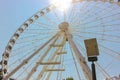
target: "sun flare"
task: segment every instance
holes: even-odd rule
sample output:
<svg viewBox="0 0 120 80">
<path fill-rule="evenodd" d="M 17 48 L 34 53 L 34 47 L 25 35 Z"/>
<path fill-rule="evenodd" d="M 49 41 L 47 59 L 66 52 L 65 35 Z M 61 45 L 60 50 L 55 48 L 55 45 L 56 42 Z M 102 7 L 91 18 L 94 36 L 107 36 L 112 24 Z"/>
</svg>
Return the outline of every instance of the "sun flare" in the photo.
<svg viewBox="0 0 120 80">
<path fill-rule="evenodd" d="M 69 8 L 72 1 L 73 0 L 52 0 L 52 2 L 51 0 L 52 4 L 59 8 L 61 11 L 67 10 Z"/>
</svg>

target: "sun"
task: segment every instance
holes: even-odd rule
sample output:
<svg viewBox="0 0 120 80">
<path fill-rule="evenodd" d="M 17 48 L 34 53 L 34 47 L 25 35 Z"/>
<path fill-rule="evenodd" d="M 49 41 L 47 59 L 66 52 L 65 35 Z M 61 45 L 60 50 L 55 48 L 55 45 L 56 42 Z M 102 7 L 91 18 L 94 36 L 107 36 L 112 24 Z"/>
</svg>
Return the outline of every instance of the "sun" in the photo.
<svg viewBox="0 0 120 80">
<path fill-rule="evenodd" d="M 72 1 L 73 0 L 51 0 L 51 3 L 57 7 L 62 11 L 67 10 L 69 8 Z"/>
</svg>

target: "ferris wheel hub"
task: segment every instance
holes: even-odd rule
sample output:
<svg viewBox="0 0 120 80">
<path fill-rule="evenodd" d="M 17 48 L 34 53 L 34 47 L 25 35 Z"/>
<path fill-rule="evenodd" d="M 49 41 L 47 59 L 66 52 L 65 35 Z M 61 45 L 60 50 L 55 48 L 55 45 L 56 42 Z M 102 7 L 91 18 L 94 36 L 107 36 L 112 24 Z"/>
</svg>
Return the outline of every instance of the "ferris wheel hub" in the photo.
<svg viewBox="0 0 120 80">
<path fill-rule="evenodd" d="M 61 22 L 63 23 L 59 24 L 59 29 L 62 31 L 68 30 L 69 24 L 68 22 Z"/>
</svg>

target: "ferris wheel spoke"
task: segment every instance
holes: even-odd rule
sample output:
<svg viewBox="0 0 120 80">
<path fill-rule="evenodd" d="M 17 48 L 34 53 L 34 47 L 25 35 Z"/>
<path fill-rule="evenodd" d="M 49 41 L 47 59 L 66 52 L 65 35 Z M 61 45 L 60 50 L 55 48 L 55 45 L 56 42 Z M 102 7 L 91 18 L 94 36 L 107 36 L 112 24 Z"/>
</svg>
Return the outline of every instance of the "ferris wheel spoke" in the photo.
<svg viewBox="0 0 120 80">
<path fill-rule="evenodd" d="M 116 30 L 118 29 L 114 30 L 104 30 L 106 32 L 119 32 L 120 30 Z M 100 31 L 94 31 L 97 32 L 103 32 L 103 30 Z"/>
<path fill-rule="evenodd" d="M 37 25 L 37 26 L 42 28 L 44 29 L 51 28 L 49 27 L 53 25 L 49 25 L 45 23 L 38 21 L 40 22 L 37 21 L 33 23 L 35 24 L 33 25 Z"/>
<path fill-rule="evenodd" d="M 80 15 L 76 15 L 78 14 L 74 15 L 75 18 L 70 21 L 72 22 L 69 22 L 71 25 L 72 28 L 75 24 L 77 24 L 81 23 Z"/>
<path fill-rule="evenodd" d="M 118 41 L 106 39 L 101 38 L 101 39 L 98 40 L 105 42 L 109 42 L 117 44 L 119 44 L 120 42 Z"/>
<path fill-rule="evenodd" d="M 47 40 L 45 39 L 50 37 L 43 37 L 43 39 L 35 38 L 37 39 L 31 40 L 25 40 L 25 43 L 24 40 L 19 40 L 21 41 L 15 43 L 19 46 L 19 47 L 18 47 L 14 48 L 13 51 L 16 50 L 21 49 L 20 46 L 21 47 L 30 46 L 31 44 L 35 44 L 34 45 L 38 43 L 38 42 L 40 43 L 38 44 L 43 44 L 39 42 L 40 41 L 42 42 L 42 40 Z"/>
<path fill-rule="evenodd" d="M 113 62 L 117 62 L 116 59 L 112 59 L 111 62 L 112 63 L 109 63 L 105 68 L 107 72 L 108 69 L 108 72 L 111 68 L 112 70 L 112 67 L 116 64 L 112 62 L 115 61 Z"/>
<path fill-rule="evenodd" d="M 9 66 L 11 68 L 13 68 L 14 65 L 21 63 L 23 58 L 25 59 L 28 55 L 29 54 L 34 51 L 36 50 L 30 50 L 30 49 L 27 51 L 23 53 L 25 54 L 16 54 L 16 56 L 20 56 L 20 57 L 21 58 L 16 59 L 18 60 L 15 59 L 14 58 L 14 56 L 11 56 L 11 63 Z M 12 59 L 13 59 L 15 60 L 13 61 L 12 60 Z M 22 55 L 22 56 L 21 57 L 20 55 Z M 40 53 L 40 55 L 41 55 L 41 54 Z"/>
<path fill-rule="evenodd" d="M 72 49 L 70 49 L 71 51 L 72 56 L 74 63 L 75 67 L 79 80 L 81 80 L 80 74 L 78 70 L 77 64 L 75 60 L 75 57 L 73 53 Z"/>
<path fill-rule="evenodd" d="M 95 14 L 93 20 L 90 20 L 89 22 L 83 23 L 82 24 L 81 23 L 73 26 L 78 26 L 78 25 L 86 25 L 86 24 L 92 23 L 92 22 L 100 21 L 106 19 L 106 18 L 112 18 L 112 16 L 116 16 L 116 15 L 119 15 L 119 13 L 116 14 L 113 14 L 108 16 L 102 17 L 101 16 L 98 17 L 96 14 L 97 17 L 95 17 Z M 86 19 L 82 19 L 81 21 L 86 21 L 87 18 Z M 115 10 L 116 11 L 117 9 L 113 9 L 112 11 Z M 102 15 L 105 15 L 106 13 Z M 111 10 L 110 11 L 111 11 Z M 96 20 L 97 19 L 97 20 Z"/>
<path fill-rule="evenodd" d="M 98 3 L 94 4 L 90 4 L 93 5 L 84 12 L 85 13 L 87 14 L 83 14 L 86 16 L 83 18 L 88 19 L 92 16 L 93 17 L 95 17 L 95 11 L 96 12 L 100 10 L 101 9 L 97 10 L 95 9 L 102 8 L 99 6 L 103 5 L 102 6 L 104 5 Z M 80 16 L 82 15 L 80 14 L 79 13 L 80 17 L 82 17 L 84 16 Z M 93 15 L 94 13 L 94 16 L 91 15 Z M 90 5 L 89 4 L 89 6 L 90 6 Z M 93 8 L 94 7 L 96 8 Z"/>
<path fill-rule="evenodd" d="M 99 18 L 97 22 L 98 24 L 90 25 L 92 26 L 87 28 L 94 28 L 94 26 L 98 27 L 102 27 L 97 25 L 107 26 L 118 25 L 120 25 L 115 23 L 111 24 L 106 24 L 104 23 L 103 25 L 103 22 L 101 23 L 102 20 L 107 18 Z M 86 28 L 83 26 L 86 25 L 93 23 L 91 24 L 96 23 L 96 22 L 95 18 L 94 20 L 86 23 L 74 23 L 73 27 L 75 27 L 81 25 L 82 28 Z M 107 22 L 108 23 L 114 22 L 114 20 L 112 18 L 111 21 Z M 117 21 L 119 21 L 119 17 L 118 19 L 114 19 Z M 112 17 L 112 16 L 111 15 L 111 17 Z M 99 22 L 100 23 L 98 23 L 98 22 Z"/>
<path fill-rule="evenodd" d="M 21 63 L 21 59 L 20 57 L 17 61 L 13 62 L 15 64 L 12 64 L 8 65 L 9 69 L 10 67 L 12 71 L 13 70 L 13 66 L 19 63 Z"/>
<path fill-rule="evenodd" d="M 110 78 L 110 76 L 105 69 L 101 67 L 99 63 L 96 62 L 96 64 L 97 68 L 101 71 L 106 78 Z"/>
<path fill-rule="evenodd" d="M 23 54 L 24 55 L 23 52 L 26 54 L 27 57 L 27 54 L 31 54 L 31 52 L 34 52 L 39 46 L 37 45 L 37 46 L 33 46 L 34 47 L 27 48 L 23 50 L 26 50 L 26 52 L 23 51 L 21 50 L 21 51 L 19 51 L 18 52 L 17 51 L 15 53 L 13 53 L 12 57 L 18 56 L 18 55 L 22 55 Z M 19 54 L 17 55 L 17 54 Z M 41 45 L 41 44 L 40 44 Z M 21 53 L 22 53 L 22 54 Z M 25 56 L 24 57 L 25 57 Z"/>
<path fill-rule="evenodd" d="M 39 31 L 46 30 L 44 31 L 51 30 L 59 30 L 57 29 L 52 29 L 54 28 L 50 29 L 50 28 L 45 29 L 41 29 L 37 28 L 39 29 L 27 29 L 25 30 L 32 31 Z"/>
<path fill-rule="evenodd" d="M 34 34 L 38 35 L 37 34 L 41 35 L 46 34 L 52 34 L 56 32 L 57 28 L 55 31 L 55 29 L 53 30 L 48 32 L 48 30 L 46 33 L 42 33 L 43 31 L 42 29 L 41 32 L 36 31 L 36 32 L 35 34 L 35 31 L 30 31 L 32 32 L 28 31 L 27 31 L 24 33 L 29 35 L 30 34 Z M 55 32 L 53 32 L 54 30 Z"/>
<path fill-rule="evenodd" d="M 28 35 L 20 38 L 17 40 L 21 40 L 26 38 L 30 38 L 33 37 L 31 38 L 37 37 L 41 34 L 32 35 L 34 34 L 30 35 Z"/>
<path fill-rule="evenodd" d="M 120 13 L 116 13 L 118 14 L 112 14 L 108 16 L 102 17 L 97 17 L 98 22 L 99 21 L 104 20 L 104 19 L 112 17 L 116 15 L 120 14 Z M 81 24 L 82 25 L 88 24 L 93 22 L 97 20 L 95 19 L 94 19 L 92 20 L 91 20 L 88 22 Z"/>
<path fill-rule="evenodd" d="M 75 65 L 71 51 L 70 49 L 71 49 L 68 43 L 65 47 L 66 47 L 66 51 L 69 50 L 70 50 L 70 52 L 68 53 L 63 57 L 62 62 L 63 63 L 62 66 L 65 67 L 66 71 L 69 71 L 69 73 L 67 73 L 67 75 L 72 75 L 74 73 L 75 73 L 76 77 L 79 77 L 77 73 L 76 72 L 76 68 Z M 71 70 L 75 71 L 75 72 L 71 73 Z M 60 75 L 64 76 L 66 74 L 64 74 L 64 73 Z M 72 63 L 74 68 L 71 67 L 71 65 Z M 67 66 L 69 66 L 69 69 L 67 69 Z"/>
<path fill-rule="evenodd" d="M 109 48 L 104 46 L 101 44 L 99 44 L 102 49 L 103 50 L 114 58 L 120 60 L 120 53 L 117 52 Z M 110 54 L 111 53 L 113 54 Z"/>
<path fill-rule="evenodd" d="M 51 36 L 46 35 L 48 36 L 44 36 L 43 38 L 37 39 L 35 39 L 31 40 L 33 39 L 29 40 L 25 40 L 24 42 L 24 40 L 16 42 L 18 44 L 22 44 L 27 42 L 31 43 L 29 42 L 33 43 L 31 42 L 36 42 L 42 40 L 44 40 L 50 37 Z"/>
<path fill-rule="evenodd" d="M 33 40 L 39 38 L 40 39 L 39 35 L 40 36 L 42 36 L 44 38 L 48 36 L 48 35 L 52 35 L 56 34 L 56 30 L 55 32 L 51 31 L 52 32 L 46 32 L 46 34 L 42 33 L 27 33 L 28 35 L 24 36 L 17 40 L 20 41 L 25 40 L 27 37 L 27 39 L 31 39 L 32 42 L 31 36 L 33 39 Z M 41 35 L 46 35 L 44 37 Z M 26 33 L 25 33 L 25 34 L 26 34 Z"/>
<path fill-rule="evenodd" d="M 35 46 L 25 49 L 24 50 L 26 50 L 27 53 L 30 49 L 32 53 L 33 52 L 37 49 L 36 48 L 40 47 L 38 46 L 39 45 Z M 10 56 L 15 57 L 19 55 L 22 55 L 20 54 L 24 52 L 25 53 L 23 50 L 20 50 L 21 51 L 17 51 L 15 52 Z M 30 52 L 29 51 L 29 53 L 30 53 Z M 25 56 L 24 55 L 24 57 L 25 57 Z"/>
<path fill-rule="evenodd" d="M 71 17 L 72 16 L 70 21 L 69 22 L 73 24 L 73 22 L 74 24 L 76 20 L 78 23 L 82 20 L 80 19 L 79 19 L 81 15 L 79 14 L 83 13 L 81 12 L 85 10 L 85 8 L 90 4 L 88 3 L 83 5 L 82 5 L 79 11 L 75 13 L 74 12 L 74 8 L 72 12 L 72 13 Z M 76 11 L 76 8 L 75 9 Z M 76 19 L 75 20 L 75 18 L 76 18 Z"/>
<path fill-rule="evenodd" d="M 76 15 L 77 17 L 78 19 L 78 16 L 77 15 L 83 13 L 81 12 L 85 12 L 83 11 L 87 9 L 84 8 L 88 7 L 89 3 L 88 1 L 87 3 L 83 3 L 81 6 L 80 11 L 79 11 L 76 13 L 73 12 L 77 9 L 76 8 L 75 9 L 73 5 L 73 7 L 70 14 L 69 19 L 68 23 L 69 22 L 72 23 Z"/>
<path fill-rule="evenodd" d="M 58 25 L 55 23 L 57 22 L 55 22 L 48 17 L 44 15 L 43 18 L 53 25 L 56 25 L 54 24 Z"/>
<path fill-rule="evenodd" d="M 76 16 L 76 14 L 74 13 L 74 10 L 73 11 L 72 10 L 70 15 L 71 17 L 69 17 L 69 19 L 68 19 L 69 22 L 72 26 L 73 24 L 76 19 L 78 19 L 75 17 L 74 16 Z M 73 19 L 73 17 L 75 18 Z M 78 17 L 78 16 L 77 16 Z M 75 19 L 75 20 L 74 19 Z"/>
<path fill-rule="evenodd" d="M 29 45 L 29 48 L 31 44 L 32 45 L 36 46 L 41 44 L 43 43 L 35 44 L 39 42 L 36 41 L 34 41 L 29 43 L 21 45 L 19 45 L 21 46 L 14 49 L 12 50 L 14 51 L 20 51 L 22 49 L 20 47 L 25 48 L 23 49 L 28 48 Z M 16 53 L 17 52 L 15 52 L 15 53 Z"/>
<path fill-rule="evenodd" d="M 93 28 L 97 28 L 101 27 L 101 24 L 100 22 L 100 24 L 92 26 L 82 27 L 81 28 L 77 27 L 76 29 L 88 29 L 91 28 L 89 29 Z M 104 28 L 111 28 L 114 26 L 115 29 L 116 29 L 118 25 L 120 25 L 120 24 L 109 24 L 110 25 L 105 24 L 103 25 L 102 26 L 104 26 Z M 113 30 L 115 31 L 117 30 L 115 30 Z M 99 26 L 98 27 L 98 25 L 99 25 Z M 106 29 L 106 30 L 107 30 L 108 29 Z"/>
<path fill-rule="evenodd" d="M 32 36 L 33 40 L 35 38 L 37 38 L 41 35 L 49 35 L 47 34 L 52 35 L 56 33 L 52 31 L 53 32 L 46 32 L 46 34 L 42 33 L 32 33 L 31 35 L 29 32 L 27 36 L 24 36 L 18 39 L 19 41 L 22 40 L 27 39 L 25 38 L 29 39 L 30 37 L 30 40 Z"/>
<path fill-rule="evenodd" d="M 32 65 L 34 64 L 33 63 L 29 64 L 27 67 L 23 67 L 23 71 L 15 78 L 18 79 L 22 76 L 24 76 L 24 75 L 29 73 L 28 70 L 28 68 Z M 33 77 L 33 76 L 32 75 L 32 77 Z M 34 77 L 34 79 L 35 79 L 35 78 Z"/>
<path fill-rule="evenodd" d="M 74 34 L 75 37 L 77 37 L 77 39 L 82 40 L 87 38 L 89 38 L 81 35 Z"/>
<path fill-rule="evenodd" d="M 75 6 L 73 4 L 71 11 L 70 9 L 70 14 L 68 16 L 68 22 L 70 22 L 73 15 L 74 14 Z"/>
<path fill-rule="evenodd" d="M 89 9 L 87 13 L 86 11 L 87 14 L 85 14 L 85 17 L 80 16 L 83 17 L 80 19 L 85 20 L 87 20 L 88 18 L 88 20 L 92 18 L 97 18 L 99 17 L 95 14 L 98 14 L 102 12 L 106 13 L 103 11 L 107 11 L 109 10 L 105 9 L 111 6 L 108 6 L 105 8 L 97 7 L 99 6 L 97 5 L 94 6 L 96 7 L 91 10 L 89 12 Z M 100 11 L 96 10 L 98 11 L 93 12 L 93 10 L 96 8 L 102 9 Z M 92 12 L 92 13 L 91 14 L 91 12 Z M 93 15 L 94 15 L 94 16 L 93 17 Z"/>
<path fill-rule="evenodd" d="M 62 22 L 61 21 L 60 17 L 59 17 L 57 12 L 54 10 L 53 9 L 53 14 L 54 14 L 58 22 Z"/>
<path fill-rule="evenodd" d="M 106 7 L 105 9 L 104 6 L 101 8 L 101 7 L 99 7 L 101 10 L 100 12 L 97 13 L 92 13 L 92 15 L 91 15 L 93 18 L 101 18 L 94 14 L 98 14 L 99 15 L 101 13 L 102 15 L 106 15 L 107 13 L 110 12 L 114 10 L 116 11 L 117 10 L 116 7 L 113 8 L 111 7 L 111 9 L 109 8 L 111 5 Z M 86 17 L 84 20 L 87 19 Z M 92 18 L 89 16 L 89 17 Z M 102 13 L 101 12 L 102 12 Z M 94 15 L 94 16 L 93 15 Z"/>
<path fill-rule="evenodd" d="M 107 42 L 116 43 L 120 43 L 120 42 L 115 40 L 111 37 L 112 39 L 111 40 L 106 38 L 98 37 L 96 38 L 100 41 Z M 80 35 L 77 33 L 74 34 L 74 35 L 84 39 L 90 38 L 90 36 L 88 37 L 83 36 L 85 35 Z M 94 36 L 93 35 L 93 37 L 94 37 Z M 119 38 L 118 37 L 118 39 L 119 39 Z"/>
<path fill-rule="evenodd" d="M 105 30 L 99 30 L 98 31 L 97 30 L 93 32 L 101 32 L 102 33 L 104 31 L 104 33 L 107 33 L 107 32 L 119 32 L 120 30 L 119 29 L 105 29 Z M 91 27 L 91 28 L 98 28 L 98 27 Z M 76 30 L 76 32 L 78 32 L 79 33 L 79 31 Z M 76 28 L 76 29 L 80 29 L 80 28 Z M 87 28 L 84 28 L 84 29 L 87 29 Z M 81 28 L 82 29 L 82 28 Z M 89 30 L 89 29 L 88 29 Z"/>
<path fill-rule="evenodd" d="M 37 64 L 37 61 L 42 54 L 41 53 L 38 57 L 31 61 L 30 65 L 33 66 L 29 69 L 27 67 L 27 70 L 30 70 L 34 67 L 33 63 Z M 36 80 L 36 78 L 33 74 L 31 77 L 32 78 L 33 76 L 34 80 Z M 30 72 L 27 72 L 28 75 Z M 28 76 L 27 74 L 26 76 Z M 26 80 L 26 77 L 25 78 Z"/>
<path fill-rule="evenodd" d="M 117 26 L 120 24 L 117 24 L 113 23 L 112 22 L 114 21 L 112 21 L 110 22 L 108 22 L 108 23 L 112 23 L 113 24 L 111 24 L 107 25 L 109 24 L 98 23 L 98 24 L 85 27 L 82 27 L 82 29 L 86 28 L 84 29 L 88 28 L 89 29 L 93 28 L 97 28 L 104 27 L 106 29 L 107 28 L 111 28 L 112 26 L 112 29 L 117 28 Z M 119 20 L 118 19 L 118 21 L 119 21 Z M 114 27 L 113 28 L 113 26 L 114 26 Z"/>
<path fill-rule="evenodd" d="M 111 37 L 113 37 L 120 38 L 120 36 L 111 35 L 107 34 L 103 33 L 105 34 L 100 33 L 88 32 L 84 32 L 80 31 L 80 33 L 87 34 L 99 35 L 103 35 L 110 38 Z"/>
<path fill-rule="evenodd" d="M 83 12 L 87 11 L 88 8 L 87 7 L 89 6 L 89 2 L 85 2 L 87 3 L 83 3 L 82 7 L 80 9 L 80 13 L 78 14 L 83 14 Z"/>
<path fill-rule="evenodd" d="M 108 72 L 112 70 L 113 67 L 117 65 L 116 62 L 119 62 L 120 59 L 119 59 L 115 56 L 111 54 L 109 54 L 111 53 L 104 50 L 104 48 L 102 51 L 100 47 L 101 52 L 108 55 L 108 56 L 106 56 L 107 58 L 109 55 L 110 60 L 107 61 L 106 65 L 104 65 L 104 69 Z M 114 60 L 114 64 L 113 62 Z M 106 58 L 106 60 L 107 60 L 107 59 Z"/>
<path fill-rule="evenodd" d="M 85 40 L 85 38 L 82 38 L 82 40 L 80 35 L 79 37 L 75 38 L 78 40 L 75 40 L 75 42 L 79 48 L 79 49 L 82 53 L 82 54 L 86 54 L 85 48 L 83 48 L 82 44 L 78 43 L 81 41 Z M 83 55 L 83 56 L 84 56 L 85 55 Z"/>
</svg>

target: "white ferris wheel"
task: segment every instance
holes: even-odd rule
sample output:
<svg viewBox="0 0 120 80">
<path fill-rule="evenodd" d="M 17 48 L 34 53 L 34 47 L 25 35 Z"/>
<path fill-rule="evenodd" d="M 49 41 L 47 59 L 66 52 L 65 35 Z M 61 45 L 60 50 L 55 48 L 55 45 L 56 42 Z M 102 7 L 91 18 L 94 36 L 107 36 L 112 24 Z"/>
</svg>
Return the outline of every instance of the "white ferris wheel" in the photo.
<svg viewBox="0 0 120 80">
<path fill-rule="evenodd" d="M 120 72 L 120 4 L 119 0 L 72 0 L 68 9 L 63 9 L 63 5 L 58 5 L 52 4 L 37 12 L 24 22 L 14 34 L 9 41 L 3 54 L 1 63 L 0 76 L 0 80 L 55 80 L 63 80 L 68 77 L 72 77 L 76 80 L 92 80 L 91 66 L 88 62 L 86 55 L 86 49 L 85 51 L 84 41 L 85 39 L 96 38 L 97 40 L 100 54 L 98 59 L 100 59 L 95 63 L 96 67 L 97 79 L 100 80 L 111 80 L 115 76 L 119 76 Z M 62 6 L 62 10 L 60 10 L 59 6 Z"/>
</svg>

